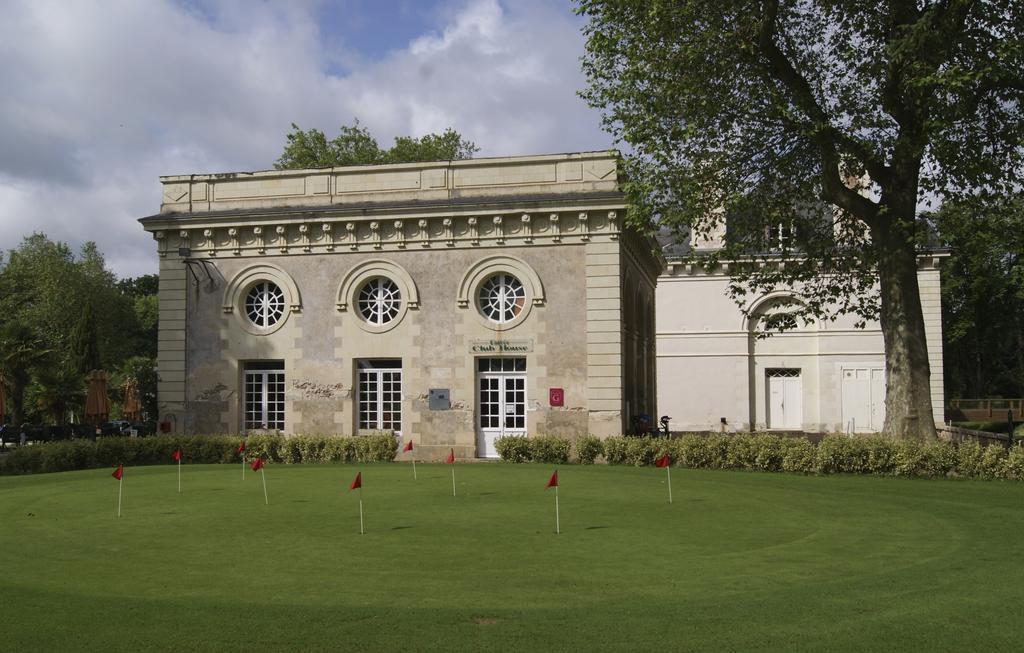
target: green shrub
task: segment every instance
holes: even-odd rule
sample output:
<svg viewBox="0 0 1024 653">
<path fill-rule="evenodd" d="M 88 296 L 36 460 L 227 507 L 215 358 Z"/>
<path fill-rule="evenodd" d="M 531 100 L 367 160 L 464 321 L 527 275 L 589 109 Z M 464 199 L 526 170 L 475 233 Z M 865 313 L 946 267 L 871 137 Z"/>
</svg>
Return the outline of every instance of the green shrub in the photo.
<svg viewBox="0 0 1024 653">
<path fill-rule="evenodd" d="M 708 438 L 693 434 L 686 434 L 671 443 L 674 459 L 678 465 L 690 468 L 713 468 L 714 464 L 714 457 L 715 453 Z"/>
<path fill-rule="evenodd" d="M 862 438 L 865 454 L 865 472 L 880 475 L 891 475 L 895 473 L 897 462 L 895 441 L 879 437 Z"/>
<path fill-rule="evenodd" d="M 383 434 L 379 435 L 372 435 L 358 436 L 354 437 L 356 461 L 361 462 L 385 462 L 392 461 L 397 453 L 397 442 L 394 436 L 390 434 Z"/>
<path fill-rule="evenodd" d="M 815 470 L 816 450 L 815 444 L 804 438 L 780 438 L 781 466 L 782 471 L 794 473 L 811 473 Z"/>
<path fill-rule="evenodd" d="M 737 469 L 754 469 L 756 464 L 757 451 L 756 450 L 756 444 L 752 436 L 746 435 L 734 435 L 728 437 L 724 445 L 725 454 L 723 464 L 726 468 Z"/>
<path fill-rule="evenodd" d="M 523 436 L 506 436 L 498 438 L 495 442 L 495 446 L 501 458 L 507 462 L 518 463 L 529 462 L 532 455 L 531 448 L 527 437 Z"/>
<path fill-rule="evenodd" d="M 595 436 L 588 435 L 577 438 L 575 445 L 576 455 L 577 461 L 582 464 L 594 464 L 597 458 L 604 454 L 604 445 L 601 439 Z"/>
<path fill-rule="evenodd" d="M 921 474 L 928 476 L 947 476 L 954 470 L 957 460 L 956 446 L 951 443 L 943 441 L 929 443 L 923 447 L 922 464 Z"/>
<path fill-rule="evenodd" d="M 571 442 L 567 439 L 558 437 L 548 436 L 546 437 L 538 437 L 528 438 L 530 446 L 531 458 L 534 462 L 554 464 L 564 464 L 568 462 L 571 448 Z"/>
<path fill-rule="evenodd" d="M 251 435 L 246 440 L 246 449 L 245 454 L 247 461 L 260 457 L 266 461 L 279 462 L 283 462 L 281 447 L 285 439 L 283 436 L 272 434 Z"/>
<path fill-rule="evenodd" d="M 956 472 L 958 476 L 969 477 L 976 477 L 983 476 L 982 472 L 983 468 L 982 458 L 984 453 L 983 448 L 979 443 L 973 440 L 968 440 L 959 443 L 956 449 Z"/>
<path fill-rule="evenodd" d="M 1024 446 L 1014 446 L 1007 452 L 1007 456 L 1003 462 L 1003 478 L 1015 480 L 1024 480 Z"/>
<path fill-rule="evenodd" d="M 817 443 L 815 452 L 814 465 L 814 472 L 821 474 L 831 474 L 843 471 L 844 458 L 847 454 L 846 447 L 847 438 L 836 436 L 827 436 Z"/>
<path fill-rule="evenodd" d="M 620 436 L 614 436 L 604 439 L 604 456 L 606 461 L 610 464 L 622 464 L 626 463 L 627 438 Z"/>
<path fill-rule="evenodd" d="M 3 457 L 0 457 L 0 471 L 5 474 L 27 474 L 40 471 L 42 465 L 43 451 L 43 447 L 39 446 L 22 446 L 15 449 Z"/>
<path fill-rule="evenodd" d="M 356 445 L 353 438 L 345 437 L 327 437 L 322 452 L 324 462 L 352 462 L 356 461 Z"/>
<path fill-rule="evenodd" d="M 625 464 L 636 466 L 644 466 L 653 464 L 655 457 L 655 449 L 652 437 L 630 437 L 626 438 L 625 459 Z"/>
<path fill-rule="evenodd" d="M 782 439 L 763 434 L 754 436 L 752 439 L 754 446 L 755 454 L 753 462 L 754 468 L 760 471 L 773 472 L 782 471 L 783 451 Z"/>
<path fill-rule="evenodd" d="M 984 449 L 981 463 L 982 467 L 980 475 L 985 478 L 998 478 L 1003 476 L 1005 472 L 1004 467 L 1007 458 L 1006 449 L 999 445 L 986 445 Z"/>
<path fill-rule="evenodd" d="M 171 464 L 174 450 L 181 448 L 185 463 L 238 463 L 240 459 L 236 451 L 241 438 L 234 436 L 158 436 L 150 438 L 130 438 L 112 437 L 89 440 L 72 440 L 19 447 L 0 459 L 0 474 L 21 474 L 66 471 L 119 465 L 150 465 Z M 277 435 L 257 435 L 246 439 L 246 459 L 250 461 L 258 456 L 268 461 L 294 463 L 351 462 L 387 462 L 393 459 L 397 451 L 394 436 L 387 434 L 355 437 L 325 436 L 296 436 L 289 438 Z"/>
</svg>

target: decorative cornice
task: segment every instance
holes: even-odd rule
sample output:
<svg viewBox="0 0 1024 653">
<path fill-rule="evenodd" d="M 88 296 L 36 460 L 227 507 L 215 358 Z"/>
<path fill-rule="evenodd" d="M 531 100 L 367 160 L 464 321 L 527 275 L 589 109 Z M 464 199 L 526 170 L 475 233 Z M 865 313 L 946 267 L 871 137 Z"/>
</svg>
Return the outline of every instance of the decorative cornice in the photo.
<svg viewBox="0 0 1024 653">
<path fill-rule="evenodd" d="M 686 259 L 669 259 L 662 275 L 674 278 L 728 276 L 736 265 L 755 263 L 758 267 L 781 271 L 794 260 L 766 258 L 739 260 L 717 260 L 710 269 L 700 257 L 695 257 Z M 950 252 L 945 249 L 935 251 L 922 251 L 917 254 L 917 267 L 918 271 L 927 270 L 937 270 L 941 267 L 943 260 L 950 256 Z"/>
<path fill-rule="evenodd" d="M 599 240 L 611 242 L 619 239 L 618 211 L 573 212 L 575 219 L 563 219 L 560 213 L 534 214 L 521 212 L 484 216 L 464 216 L 452 215 L 418 219 L 385 221 L 368 219 L 315 220 L 296 224 L 291 222 L 250 225 L 240 220 L 222 224 L 176 230 L 173 235 L 164 230 L 153 231 L 160 256 L 165 257 L 177 247 L 189 247 L 193 256 L 217 256 L 219 252 L 228 251 L 235 256 L 266 255 L 270 248 L 273 255 L 317 254 L 336 251 L 338 232 L 342 243 L 350 251 L 359 251 L 364 248 L 376 251 L 404 250 L 411 241 L 424 248 L 442 245 L 447 248 L 500 247 L 510 245 L 534 246 L 557 244 L 582 244 Z"/>
</svg>

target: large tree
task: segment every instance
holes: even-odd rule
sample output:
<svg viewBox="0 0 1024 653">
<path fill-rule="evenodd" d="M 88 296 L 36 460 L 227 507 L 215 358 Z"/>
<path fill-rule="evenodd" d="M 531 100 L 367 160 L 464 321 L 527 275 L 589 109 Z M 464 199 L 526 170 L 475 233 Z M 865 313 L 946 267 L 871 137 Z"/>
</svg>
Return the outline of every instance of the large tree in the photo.
<svg viewBox="0 0 1024 653">
<path fill-rule="evenodd" d="M 315 128 L 304 130 L 292 122 L 292 132 L 288 134 L 284 151 L 275 164 L 275 169 L 294 169 L 373 164 L 402 163 L 447 160 L 458 160 L 471 158 L 480 149 L 472 142 L 465 139 L 457 132 L 450 128 L 439 134 L 433 133 L 419 137 L 403 136 L 395 138 L 394 145 L 389 149 L 381 149 L 374 137 L 356 119 L 353 125 L 342 125 L 336 138 L 329 140 L 323 132 Z"/>
<path fill-rule="evenodd" d="M 923 202 L 969 196 L 981 202 L 1013 192 L 1021 181 L 1024 79 L 1024 3 L 1008 0 L 884 1 L 861 3 L 820 0 L 578 0 L 588 44 L 583 65 L 590 84 L 583 97 L 604 112 L 605 127 L 630 147 L 624 161 L 633 224 L 650 229 L 656 221 L 679 234 L 708 234 L 728 218 L 729 239 L 719 257 L 732 258 L 733 290 L 742 306 L 750 294 L 789 284 L 801 291 L 799 310 L 820 318 L 851 311 L 880 320 L 885 344 L 887 385 L 885 433 L 895 437 L 935 438 L 929 387 L 930 373 L 917 277 L 917 249 L 927 236 L 917 209 Z M 783 232 L 793 238 L 780 244 L 773 236 Z"/>
</svg>

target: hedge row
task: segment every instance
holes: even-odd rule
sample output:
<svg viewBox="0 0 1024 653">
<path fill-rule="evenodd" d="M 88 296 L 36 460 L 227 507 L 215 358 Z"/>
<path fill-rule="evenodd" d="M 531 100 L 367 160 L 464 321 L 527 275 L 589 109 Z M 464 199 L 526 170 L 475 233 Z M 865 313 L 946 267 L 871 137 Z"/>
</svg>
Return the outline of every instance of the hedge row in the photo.
<svg viewBox="0 0 1024 653">
<path fill-rule="evenodd" d="M 184 461 L 194 463 L 221 463 L 240 462 L 237 450 L 241 438 L 234 436 L 159 436 L 146 438 L 108 437 L 91 440 L 71 440 L 18 447 L 0 458 L 0 475 L 67 471 L 125 464 L 130 466 L 170 464 L 174 450 L 181 448 Z M 246 438 L 246 453 L 248 460 L 259 456 L 270 462 L 287 463 L 370 462 L 392 461 L 397 451 L 395 439 L 390 434 L 353 437 L 256 435 Z"/>
<path fill-rule="evenodd" d="M 620 437 L 601 439 L 591 436 L 577 438 L 574 449 L 566 439 L 546 437 L 540 438 L 510 437 L 499 439 L 496 446 L 502 458 L 512 462 L 530 462 L 563 463 L 572 459 L 583 464 L 591 464 L 601 458 L 608 463 L 640 466 L 653 464 L 656 459 L 667 453 L 675 466 L 691 468 L 725 469 L 816 474 L 848 473 L 899 476 L 994 478 L 1024 480 L 1024 447 L 1005 448 L 997 445 L 984 446 L 972 441 L 962 443 L 901 441 L 878 437 L 854 438 L 829 435 L 816 444 L 804 438 L 789 438 L 770 435 L 702 435 L 688 434 L 675 439 Z"/>
</svg>

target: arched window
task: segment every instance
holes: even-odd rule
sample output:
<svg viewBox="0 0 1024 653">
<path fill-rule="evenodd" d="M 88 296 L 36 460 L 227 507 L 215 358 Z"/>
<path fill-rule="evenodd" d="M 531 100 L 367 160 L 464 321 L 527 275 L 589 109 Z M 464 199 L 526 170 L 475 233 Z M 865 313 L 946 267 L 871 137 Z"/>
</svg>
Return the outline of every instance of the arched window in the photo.
<svg viewBox="0 0 1024 653">
<path fill-rule="evenodd" d="M 246 294 L 245 303 L 245 312 L 247 317 L 256 327 L 265 329 L 272 327 L 277 324 L 284 314 L 285 306 L 284 292 L 274 283 L 269 281 L 262 281 L 253 285 Z"/>
<path fill-rule="evenodd" d="M 366 282 L 359 291 L 358 308 L 360 315 L 370 324 L 380 326 L 389 323 L 398 316 L 401 306 L 401 293 L 396 283 L 391 279 L 384 277 L 376 277 Z"/>
<path fill-rule="evenodd" d="M 499 273 L 488 278 L 480 287 L 478 295 L 478 306 L 485 317 L 494 322 L 502 324 L 515 320 L 522 312 L 526 302 L 525 290 L 521 281 L 510 273 Z"/>
</svg>

